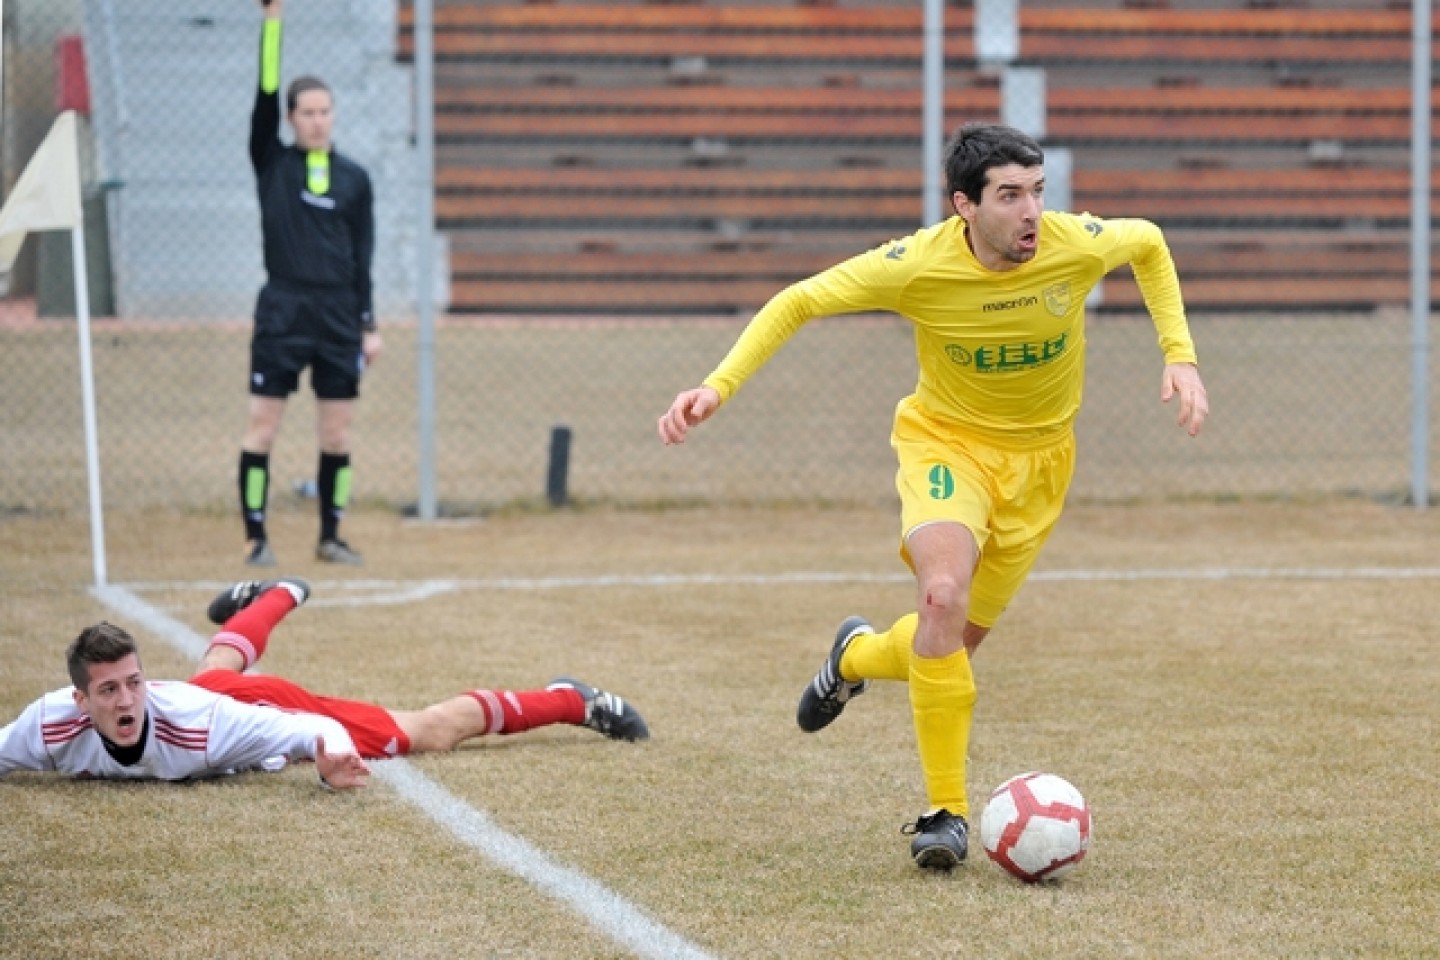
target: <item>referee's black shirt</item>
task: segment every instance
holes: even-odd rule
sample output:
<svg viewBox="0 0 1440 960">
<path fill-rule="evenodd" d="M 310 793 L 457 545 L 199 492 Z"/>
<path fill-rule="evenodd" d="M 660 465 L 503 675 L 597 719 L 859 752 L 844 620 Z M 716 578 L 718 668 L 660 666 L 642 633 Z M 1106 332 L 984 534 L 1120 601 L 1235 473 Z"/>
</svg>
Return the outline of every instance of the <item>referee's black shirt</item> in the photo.
<svg viewBox="0 0 1440 960">
<path fill-rule="evenodd" d="M 249 151 L 257 178 L 266 272 L 272 283 L 302 288 L 329 287 L 354 293 L 354 329 L 348 335 L 358 339 L 362 329 L 373 324 L 371 267 L 374 245 L 373 197 L 369 176 L 362 167 L 332 149 L 330 153 L 329 190 L 319 197 L 308 190 L 306 152 L 294 146 L 285 146 L 278 137 L 281 117 L 280 94 L 258 89 L 253 111 Z"/>
</svg>

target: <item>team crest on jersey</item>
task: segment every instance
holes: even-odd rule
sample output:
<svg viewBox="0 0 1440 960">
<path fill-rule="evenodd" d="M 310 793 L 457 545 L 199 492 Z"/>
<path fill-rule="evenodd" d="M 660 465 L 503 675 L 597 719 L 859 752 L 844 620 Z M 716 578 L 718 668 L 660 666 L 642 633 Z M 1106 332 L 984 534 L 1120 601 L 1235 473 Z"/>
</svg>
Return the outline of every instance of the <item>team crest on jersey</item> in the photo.
<svg viewBox="0 0 1440 960">
<path fill-rule="evenodd" d="M 1068 314 L 1071 306 L 1071 294 L 1069 282 L 1062 282 L 1046 287 L 1042 292 L 1043 299 L 1048 312 L 1057 317 L 1062 317 Z"/>
</svg>

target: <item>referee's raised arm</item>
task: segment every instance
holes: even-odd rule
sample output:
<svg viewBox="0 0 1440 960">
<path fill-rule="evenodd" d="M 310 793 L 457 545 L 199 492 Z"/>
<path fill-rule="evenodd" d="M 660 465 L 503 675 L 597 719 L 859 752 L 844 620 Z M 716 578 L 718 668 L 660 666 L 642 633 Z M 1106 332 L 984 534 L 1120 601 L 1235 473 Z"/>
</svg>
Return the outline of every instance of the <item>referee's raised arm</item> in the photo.
<svg viewBox="0 0 1440 960">
<path fill-rule="evenodd" d="M 264 16 L 261 35 L 259 81 L 252 116 L 249 150 L 252 164 L 258 174 L 284 148 L 279 137 L 281 116 L 280 101 L 280 68 L 282 33 L 283 0 L 259 0 Z"/>
</svg>

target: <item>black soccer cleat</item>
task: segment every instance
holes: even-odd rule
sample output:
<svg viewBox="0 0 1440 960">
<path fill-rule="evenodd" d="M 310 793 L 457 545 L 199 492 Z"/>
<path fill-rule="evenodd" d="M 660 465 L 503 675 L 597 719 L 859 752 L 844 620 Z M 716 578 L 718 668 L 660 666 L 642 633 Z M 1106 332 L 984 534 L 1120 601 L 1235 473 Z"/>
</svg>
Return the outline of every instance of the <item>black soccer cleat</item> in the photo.
<svg viewBox="0 0 1440 960">
<path fill-rule="evenodd" d="M 568 677 L 559 677 L 550 682 L 545 689 L 570 688 L 580 694 L 585 704 L 585 717 L 583 725 L 611 739 L 627 741 L 640 741 L 649 739 L 650 734 L 646 723 L 635 707 L 619 696 Z"/>
<path fill-rule="evenodd" d="M 816 732 L 833 722 L 840 714 L 849 700 L 865 692 L 870 684 L 868 680 L 853 682 L 845 680 L 840 672 L 840 663 L 844 653 L 855 637 L 875 632 L 870 623 L 862 617 L 852 615 L 840 625 L 831 651 L 822 667 L 803 692 L 797 710 L 797 723 L 804 732 Z"/>
<path fill-rule="evenodd" d="M 966 860 L 968 852 L 968 824 L 964 817 L 954 815 L 944 808 L 920 817 L 915 823 L 905 825 L 901 830 L 902 834 L 913 835 L 911 853 L 917 866 L 921 868 L 948 871 L 958 866 Z"/>
<path fill-rule="evenodd" d="M 297 607 L 304 604 L 310 595 L 310 585 L 304 580 L 293 577 L 266 581 L 255 580 L 240 581 L 225 589 L 212 600 L 206 613 L 212 623 L 222 625 L 264 593 L 275 588 L 283 588 L 289 591 L 294 598 Z"/>
</svg>

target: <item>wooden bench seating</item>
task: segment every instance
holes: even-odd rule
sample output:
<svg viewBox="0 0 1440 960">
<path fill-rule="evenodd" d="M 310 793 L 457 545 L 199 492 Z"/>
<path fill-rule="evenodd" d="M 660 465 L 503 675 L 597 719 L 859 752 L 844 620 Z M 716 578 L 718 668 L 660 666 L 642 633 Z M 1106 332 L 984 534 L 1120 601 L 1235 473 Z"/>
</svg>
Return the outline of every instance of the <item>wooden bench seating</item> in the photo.
<svg viewBox="0 0 1440 960">
<path fill-rule="evenodd" d="M 853 229 L 843 236 L 830 236 L 828 250 L 797 250 L 780 236 L 754 237 L 744 244 L 722 243 L 699 233 L 658 242 L 650 234 L 617 232 L 578 234 L 572 248 L 516 253 L 499 234 L 482 246 L 457 249 L 452 254 L 452 308 L 459 312 L 562 312 L 573 310 L 624 313 L 748 312 L 789 283 L 818 272 L 879 240 Z M 1379 304 L 1403 305 L 1408 299 L 1408 238 L 1403 230 L 1334 231 L 1254 230 L 1207 231 L 1180 229 L 1167 234 L 1191 308 L 1362 308 Z M 1122 272 L 1105 280 L 1104 302 L 1107 307 L 1138 308 L 1143 305 L 1136 284 Z M 1440 254 L 1432 265 L 1440 270 Z"/>
<path fill-rule="evenodd" d="M 1021 58 L 1028 62 L 1122 61 L 1238 63 L 1263 62 L 1318 63 L 1394 63 L 1407 61 L 1410 53 L 1410 18 L 1407 11 L 1390 10 L 1242 9 L 1192 10 L 1155 9 L 1131 10 L 1055 9 L 1043 10 L 1021 8 Z"/>
<path fill-rule="evenodd" d="M 920 217 L 921 5 L 801 2 L 494 0 L 443 5 L 436 10 L 437 215 L 450 236 L 453 312 L 690 314 L 748 312 L 788 283 L 916 227 Z M 1021 8 L 1020 64 L 1047 71 L 1047 142 L 1073 150 L 1072 207 L 1101 215 L 1147 217 L 1164 225 L 1191 309 L 1360 308 L 1408 301 L 1410 14 L 1382 0 L 1315 1 L 1295 9 L 1129 7 L 1126 0 L 1073 0 L 1045 9 L 1027 1 Z M 1001 117 L 1000 71 L 975 62 L 969 5 L 946 7 L 946 125 Z M 1121 274 L 1105 282 L 1106 307 L 1139 307 L 1134 282 Z M 402 6 L 401 56 L 409 56 L 411 13 Z"/>
<path fill-rule="evenodd" d="M 1409 281 L 1407 276 L 1381 277 L 1343 277 L 1308 276 L 1291 278 L 1191 278 L 1181 280 L 1185 298 L 1189 310 L 1244 310 L 1273 309 L 1287 311 L 1322 309 L 1333 310 L 1364 310 L 1380 305 L 1403 306 L 1409 301 Z M 1125 278 L 1106 279 L 1103 307 L 1123 309 L 1143 309 L 1143 301 L 1134 282 Z"/>
<path fill-rule="evenodd" d="M 868 247 L 868 238 L 857 232 L 849 249 L 799 250 L 758 239 L 730 245 L 696 233 L 690 242 L 659 251 L 652 246 L 628 248 L 615 234 L 604 240 L 599 233 L 577 237 L 573 249 L 517 252 L 501 244 L 452 251 L 452 269 L 457 278 L 520 276 L 527 277 L 641 278 L 645 277 L 772 278 L 787 282 L 816 273 Z M 1404 276 L 1409 268 L 1408 238 L 1400 232 L 1329 236 L 1280 231 L 1212 231 L 1206 236 L 1178 230 L 1168 237 L 1184 279 L 1281 276 L 1302 277 L 1319 271 L 1332 278 Z M 1440 254 L 1435 254 L 1433 263 L 1440 268 Z"/>
<path fill-rule="evenodd" d="M 917 218 L 919 173 L 905 170 L 613 170 L 570 168 L 555 170 L 442 170 L 437 183 L 440 224 L 457 232 L 508 229 L 547 235 L 554 244 L 572 238 L 563 254 L 457 249 L 453 256 L 453 310 L 525 311 L 595 310 L 602 312 L 725 312 L 756 307 L 785 284 L 913 228 Z M 1074 207 L 1108 215 L 1141 216 L 1164 222 L 1189 302 L 1194 308 L 1360 308 L 1373 303 L 1404 304 L 1408 297 L 1408 171 L 1317 167 L 1297 170 L 1077 171 Z M 625 237 L 642 238 L 657 224 L 691 228 L 692 240 L 663 249 L 628 249 Z M 1141 306 L 1134 283 L 1121 276 L 1106 282 L 1105 305 L 1111 309 Z M 1398 223 L 1388 230 L 1354 230 L 1351 223 Z M 808 248 L 806 234 L 824 231 L 824 249 Z M 730 238 L 706 226 L 736 221 Z M 1276 230 L 1276 221 L 1311 226 Z"/>
<path fill-rule="evenodd" d="M 561 277 L 529 278 L 508 274 L 478 279 L 452 279 L 451 310 L 457 313 L 515 313 L 688 314 L 749 313 L 785 286 L 773 279 L 673 279 L 661 276 L 629 277 L 607 280 L 572 274 Z M 1365 309 L 1380 305 L 1404 305 L 1409 299 L 1409 280 L 1403 277 L 1192 278 L 1181 281 L 1190 311 L 1226 309 Z M 1137 285 L 1127 278 L 1110 278 L 1105 281 L 1103 303 L 1104 308 L 1143 309 Z"/>
<path fill-rule="evenodd" d="M 454 229 L 490 221 L 694 221 L 720 219 L 767 222 L 801 220 L 867 222 L 895 230 L 917 221 L 921 181 L 919 171 L 855 169 L 845 170 L 658 170 L 573 168 L 502 170 L 477 168 L 442 170 L 437 177 L 437 212 L 442 227 Z M 1397 169 L 1311 167 L 1302 169 L 1230 170 L 1078 170 L 1074 176 L 1072 206 L 1103 216 L 1139 216 L 1163 222 L 1218 221 L 1307 221 L 1321 225 L 1353 220 L 1399 221 L 1409 218 L 1409 171 Z M 1432 209 L 1440 215 L 1440 199 L 1432 199 Z"/>
<path fill-rule="evenodd" d="M 614 58 L 700 56 L 725 59 L 850 60 L 856 62 L 920 58 L 923 15 L 920 6 L 855 8 L 832 6 L 734 6 L 687 4 L 490 4 L 441 7 L 436 14 L 436 58 L 501 57 L 512 59 L 542 57 Z M 1021 58 L 1023 62 L 1140 61 L 1394 63 L 1407 61 L 1410 51 L 1409 12 L 1404 10 L 1264 9 L 1173 10 L 1169 9 L 1038 9 L 1021 6 Z M 952 6 L 946 10 L 946 56 L 959 61 L 973 57 L 971 10 Z M 413 41 L 408 10 L 402 16 L 401 54 L 409 57 Z"/>
<path fill-rule="evenodd" d="M 628 88 L 559 86 L 531 88 L 475 88 L 437 93 L 437 136 L 443 141 L 508 138 L 574 140 L 588 138 L 681 139 L 713 136 L 739 140 L 918 139 L 922 95 L 919 90 L 848 88 L 773 88 L 720 86 Z M 1047 130 L 1052 139 L 1073 144 L 1136 137 L 1157 140 L 1309 143 L 1316 140 L 1409 142 L 1409 88 L 1259 87 L 1179 87 L 1106 89 L 1062 88 L 1048 93 Z M 946 90 L 947 127 L 969 119 L 998 119 L 1001 95 L 996 85 L 956 87 Z"/>
</svg>

